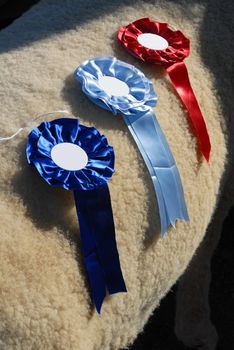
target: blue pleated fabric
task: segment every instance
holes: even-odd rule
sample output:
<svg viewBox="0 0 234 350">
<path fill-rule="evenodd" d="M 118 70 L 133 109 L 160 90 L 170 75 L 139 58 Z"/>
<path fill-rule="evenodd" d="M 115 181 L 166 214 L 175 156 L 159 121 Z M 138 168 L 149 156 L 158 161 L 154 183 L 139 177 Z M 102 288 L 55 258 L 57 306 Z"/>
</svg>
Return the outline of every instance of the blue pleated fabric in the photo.
<svg viewBox="0 0 234 350">
<path fill-rule="evenodd" d="M 175 226 L 176 220 L 182 220 L 186 221 L 189 219 L 182 185 L 178 169 L 174 158 L 164 135 L 161 129 L 154 113 L 152 107 L 156 105 L 157 99 L 152 82 L 146 78 L 144 74 L 135 67 L 112 57 L 99 57 L 84 62 L 74 73 L 74 77 L 80 82 L 83 91 L 91 101 L 103 108 L 111 111 L 114 115 L 118 114 L 122 115 L 139 149 L 147 167 L 153 183 L 158 204 L 161 224 L 161 232 L 163 236 L 166 232 L 169 225 Z M 99 82 L 99 79 L 104 76 L 115 77 L 128 85 L 129 91 L 128 95 L 120 96 L 112 95 L 105 91 Z"/>
</svg>

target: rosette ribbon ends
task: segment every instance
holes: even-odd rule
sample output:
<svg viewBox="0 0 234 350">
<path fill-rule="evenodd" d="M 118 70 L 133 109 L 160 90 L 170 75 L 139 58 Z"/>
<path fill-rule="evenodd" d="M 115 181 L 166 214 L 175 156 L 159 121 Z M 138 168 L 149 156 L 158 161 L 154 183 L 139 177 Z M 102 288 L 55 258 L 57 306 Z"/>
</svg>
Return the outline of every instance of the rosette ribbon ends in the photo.
<svg viewBox="0 0 234 350">
<path fill-rule="evenodd" d="M 109 191 L 107 183 L 111 178 L 114 172 L 114 149 L 109 146 L 105 137 L 100 135 L 96 128 L 80 125 L 78 119 L 72 118 L 61 118 L 48 122 L 44 122 L 30 133 L 26 149 L 27 160 L 31 165 L 35 166 L 42 178 L 51 186 L 56 186 L 73 191 L 80 227 L 80 233 L 83 257 L 94 303 L 99 314 L 107 291 L 111 294 L 119 292 L 127 292 L 121 270 L 115 237 L 115 230 Z"/>
<path fill-rule="evenodd" d="M 170 150 L 169 146 L 152 109 L 156 104 L 157 98 L 153 88 L 152 82 L 147 79 L 142 72 L 131 65 L 127 64 L 112 57 L 100 57 L 86 61 L 74 71 L 74 76 L 81 84 L 82 90 L 93 102 L 101 107 L 110 111 L 115 115 L 121 113 L 137 145 L 146 164 L 152 180 L 158 204 L 160 217 L 162 235 L 165 234 L 169 225 L 174 225 L 177 219 L 184 220 L 188 220 L 188 215 L 182 186 L 179 173 L 173 156 Z"/>
<path fill-rule="evenodd" d="M 118 40 L 127 50 L 131 54 L 143 61 L 154 64 L 159 64 L 165 68 L 175 89 L 188 113 L 188 116 L 190 120 L 197 138 L 200 149 L 206 160 L 209 162 L 211 146 L 209 137 L 205 122 L 196 98 L 190 83 L 187 68 L 183 61 L 189 54 L 190 50 L 190 42 L 181 31 L 172 30 L 167 23 L 162 23 L 156 22 L 148 18 L 142 18 L 120 28 L 118 34 Z"/>
</svg>

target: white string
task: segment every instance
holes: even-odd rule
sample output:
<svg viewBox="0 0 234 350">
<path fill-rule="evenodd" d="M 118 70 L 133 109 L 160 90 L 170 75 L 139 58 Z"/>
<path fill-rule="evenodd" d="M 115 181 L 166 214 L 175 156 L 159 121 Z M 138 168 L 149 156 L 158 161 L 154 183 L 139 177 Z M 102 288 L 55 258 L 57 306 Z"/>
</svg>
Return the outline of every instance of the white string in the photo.
<svg viewBox="0 0 234 350">
<path fill-rule="evenodd" d="M 0 137 L 0 142 L 3 141 L 10 140 L 17 136 L 19 134 L 25 129 L 27 129 L 31 124 L 33 122 L 41 118 L 45 117 L 49 115 L 58 114 L 66 114 L 72 116 L 73 116 L 69 111 L 65 110 L 58 110 L 54 111 L 48 112 L 41 114 L 39 114 L 29 122 L 23 127 L 19 128 L 13 135 L 4 137 Z"/>
<path fill-rule="evenodd" d="M 13 135 L 6 137 L 0 137 L 0 141 L 13 139 L 13 138 L 19 134 L 24 128 L 19 128 Z"/>
</svg>

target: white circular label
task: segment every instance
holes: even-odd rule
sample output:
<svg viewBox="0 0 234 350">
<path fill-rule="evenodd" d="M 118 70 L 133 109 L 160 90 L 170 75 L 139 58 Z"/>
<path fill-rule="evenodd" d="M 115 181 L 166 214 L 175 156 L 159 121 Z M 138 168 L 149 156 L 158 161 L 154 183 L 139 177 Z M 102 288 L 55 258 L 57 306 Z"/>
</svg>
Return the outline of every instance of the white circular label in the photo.
<svg viewBox="0 0 234 350">
<path fill-rule="evenodd" d="M 144 34 L 140 34 L 137 38 L 138 42 L 143 46 L 150 49 L 157 50 L 162 50 L 166 49 L 169 45 L 167 40 L 160 36 L 152 33 L 142 33 Z"/>
<path fill-rule="evenodd" d="M 100 87 L 108 94 L 114 96 L 127 96 L 129 93 L 129 88 L 127 84 L 123 81 L 114 77 L 108 76 L 102 76 L 98 81 Z"/>
<path fill-rule="evenodd" d="M 76 171 L 81 169 L 85 167 L 87 165 L 88 161 L 88 157 L 86 153 L 82 148 L 77 145 L 72 143 L 64 142 L 65 143 L 60 143 L 54 146 L 51 151 L 51 157 L 55 164 L 62 168 L 66 170 L 72 171 Z"/>
</svg>

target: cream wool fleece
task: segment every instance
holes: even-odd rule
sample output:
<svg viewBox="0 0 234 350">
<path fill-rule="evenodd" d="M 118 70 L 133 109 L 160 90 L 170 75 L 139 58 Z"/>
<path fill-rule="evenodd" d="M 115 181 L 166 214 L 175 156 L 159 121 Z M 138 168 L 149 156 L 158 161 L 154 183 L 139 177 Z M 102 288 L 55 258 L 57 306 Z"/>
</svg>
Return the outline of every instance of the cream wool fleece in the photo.
<svg viewBox="0 0 234 350">
<path fill-rule="evenodd" d="M 34 170 L 27 165 L 25 154 L 27 130 L 13 140 L 0 144 L 0 219 L 1 227 L 0 250 L 0 349 L 61 349 L 102 350 L 123 348 L 134 340 L 161 299 L 184 271 L 205 234 L 219 197 L 221 181 L 225 178 L 228 161 L 225 139 L 227 125 L 220 104 L 213 74 L 201 59 L 200 29 L 203 25 L 207 4 L 169 1 L 121 1 L 115 2 L 83 0 L 43 0 L 0 34 L 0 85 L 1 107 L 0 130 L 2 135 L 13 133 L 37 114 L 58 109 L 68 109 L 79 118 L 82 124 L 97 127 L 114 147 L 116 155 L 116 172 L 109 184 L 115 221 L 117 241 L 121 264 L 128 292 L 106 298 L 99 318 L 91 302 L 82 260 L 78 224 L 71 192 L 49 187 Z M 153 81 L 158 97 L 158 105 L 154 110 L 177 162 L 183 184 L 190 217 L 190 223 L 177 222 L 176 229 L 170 229 L 164 239 L 160 238 L 158 210 L 149 175 L 133 140 L 120 116 L 116 117 L 91 103 L 83 94 L 71 75 L 77 66 L 87 59 L 104 55 L 113 55 L 140 68 Z M 192 84 L 206 121 L 211 140 L 212 148 L 210 165 L 200 159 L 195 138 L 187 121 L 186 113 L 182 107 L 168 78 L 162 68 L 145 64 L 132 57 L 117 43 L 116 36 L 119 27 L 137 19 L 147 16 L 182 30 L 191 40 L 191 54 L 186 62 Z"/>
</svg>

